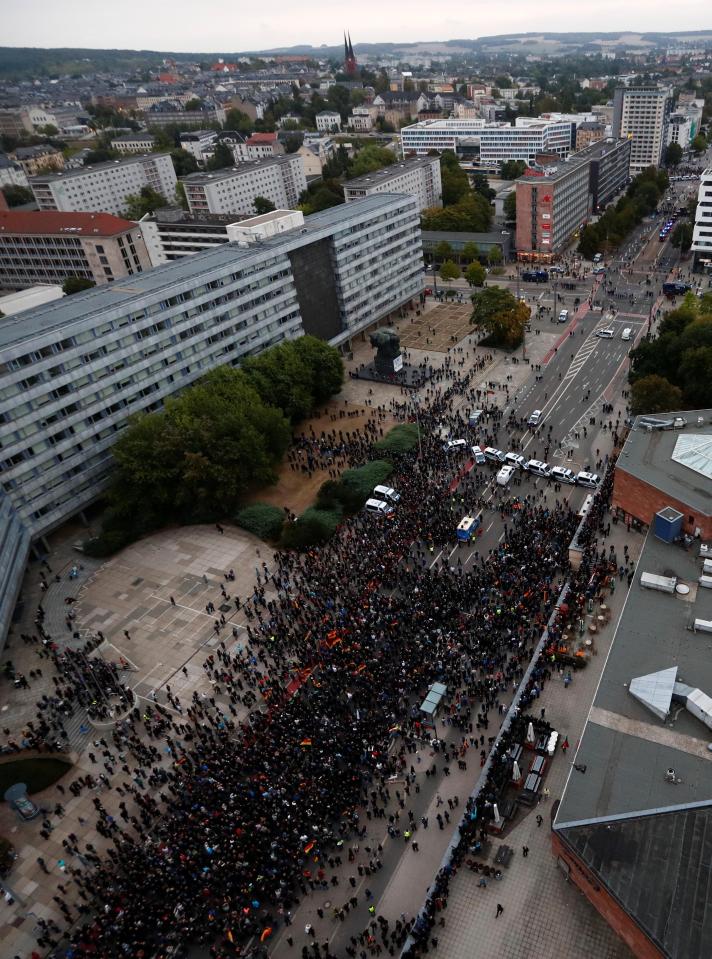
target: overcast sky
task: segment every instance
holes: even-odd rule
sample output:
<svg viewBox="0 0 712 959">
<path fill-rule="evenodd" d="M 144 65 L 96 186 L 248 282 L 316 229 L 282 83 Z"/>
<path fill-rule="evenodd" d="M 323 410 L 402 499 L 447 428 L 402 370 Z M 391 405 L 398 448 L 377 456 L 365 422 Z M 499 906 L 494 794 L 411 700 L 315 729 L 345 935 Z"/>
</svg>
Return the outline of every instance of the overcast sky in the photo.
<svg viewBox="0 0 712 959">
<path fill-rule="evenodd" d="M 712 26 L 712 13 L 708 0 L 682 0 L 673 6 L 642 0 L 596 0 L 595 4 L 562 0 L 509 0 L 505 3 L 433 5 L 432 0 L 360 0 L 351 4 L 319 0 L 164 0 L 0 0 L 0 44 L 13 46 L 123 48 L 205 52 L 250 50 L 307 43 L 316 45 L 339 43 L 345 29 L 350 29 L 353 42 L 430 41 L 547 29 L 558 32 L 602 30 L 609 31 L 701 30 Z"/>
</svg>

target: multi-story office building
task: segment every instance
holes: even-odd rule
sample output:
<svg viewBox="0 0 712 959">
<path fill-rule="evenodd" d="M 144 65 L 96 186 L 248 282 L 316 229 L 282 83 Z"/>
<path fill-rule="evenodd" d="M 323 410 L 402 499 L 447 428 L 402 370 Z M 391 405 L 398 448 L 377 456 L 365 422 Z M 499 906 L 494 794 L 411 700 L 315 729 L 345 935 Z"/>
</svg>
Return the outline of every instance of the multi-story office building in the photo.
<svg viewBox="0 0 712 959">
<path fill-rule="evenodd" d="M 7 211 L 0 213 L 0 289 L 23 289 L 38 284 L 61 284 L 68 276 L 76 276 L 102 284 L 151 268 L 151 262 L 138 224 L 105 213 L 76 213 Z"/>
<path fill-rule="evenodd" d="M 694 268 L 712 274 L 712 166 L 701 174 L 693 233 L 692 247 Z"/>
<path fill-rule="evenodd" d="M 538 154 L 555 155 L 564 159 L 572 150 L 575 142 L 576 124 L 569 120 L 539 120 L 528 118 L 518 118 L 515 126 L 504 124 L 487 125 L 479 132 L 480 146 L 480 165 L 489 168 L 498 169 L 501 163 L 511 160 L 521 160 L 527 163 L 534 162 Z"/>
<path fill-rule="evenodd" d="M 516 247 L 518 253 L 539 255 L 545 257 L 556 254 L 568 243 L 573 233 L 585 223 L 590 211 L 589 173 L 590 161 L 574 156 L 546 172 L 529 170 L 528 174 L 516 180 Z"/>
<path fill-rule="evenodd" d="M 339 346 L 418 296 L 424 284 L 418 207 L 414 196 L 381 194 L 315 214 L 300 228 L 251 245 L 226 244 L 133 277 L 128 283 L 93 289 L 3 320 L 0 328 L 0 642 L 5 638 L 31 542 L 60 525 L 102 493 L 112 468 L 111 447 L 132 414 L 160 409 L 164 400 L 221 364 L 235 364 L 267 347 L 308 332 Z"/>
<path fill-rule="evenodd" d="M 461 119 L 428 120 L 405 126 L 400 130 L 401 148 L 404 156 L 411 154 L 426 154 L 432 150 L 442 151 L 447 150 L 458 152 L 462 144 L 479 142 L 479 135 L 485 124 L 484 119 Z"/>
<path fill-rule="evenodd" d="M 254 205 L 255 198 L 260 196 L 270 200 L 276 208 L 287 209 L 296 207 L 300 196 L 307 186 L 302 159 L 295 154 L 241 163 L 235 167 L 203 173 L 194 173 L 182 178 L 189 209 L 194 216 L 209 213 L 252 215 L 257 212 Z"/>
<path fill-rule="evenodd" d="M 695 118 L 691 113 L 681 112 L 676 112 L 670 115 L 666 137 L 666 146 L 674 143 L 680 146 L 683 151 L 688 150 L 695 134 Z"/>
<path fill-rule="evenodd" d="M 96 211 L 122 215 L 126 207 L 126 196 L 139 193 L 142 188 L 149 187 L 161 193 L 169 203 L 174 199 L 177 180 L 169 153 L 133 157 L 96 164 L 85 167 L 31 178 L 30 185 L 40 210 L 57 210 L 65 212 Z"/>
<path fill-rule="evenodd" d="M 589 188 L 591 197 L 592 211 L 604 207 L 628 184 L 631 144 L 629 139 L 615 139 L 610 137 L 603 140 L 595 141 L 575 154 L 575 159 L 589 160 L 590 164 Z"/>
<path fill-rule="evenodd" d="M 419 209 L 442 206 L 442 187 L 439 157 L 413 157 L 344 182 L 344 195 L 347 203 L 380 192 L 413 194 L 417 197 Z"/>
<path fill-rule="evenodd" d="M 121 135 L 111 140 L 111 148 L 123 154 L 143 154 L 148 153 L 154 149 L 156 140 L 154 135 L 145 131 Z"/>
<path fill-rule="evenodd" d="M 662 153 L 667 137 L 667 126 L 672 102 L 670 89 L 653 86 L 617 87 L 614 94 L 614 107 L 612 132 L 615 137 L 630 137 L 631 141 L 630 173 L 634 176 L 649 166 L 659 166 L 662 160 Z"/>
</svg>

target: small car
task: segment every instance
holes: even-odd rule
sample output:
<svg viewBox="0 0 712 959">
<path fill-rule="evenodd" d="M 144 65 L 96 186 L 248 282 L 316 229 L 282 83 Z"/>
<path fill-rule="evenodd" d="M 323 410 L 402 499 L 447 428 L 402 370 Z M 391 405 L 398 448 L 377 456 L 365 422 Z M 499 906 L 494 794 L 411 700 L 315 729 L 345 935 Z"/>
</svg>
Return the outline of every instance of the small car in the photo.
<svg viewBox="0 0 712 959">
<path fill-rule="evenodd" d="M 481 418 L 484 414 L 484 411 L 480 409 L 471 411 L 468 418 L 468 422 L 469 426 L 476 426 Z"/>
<path fill-rule="evenodd" d="M 616 332 L 611 328 L 606 328 L 604 329 L 600 329 L 595 332 L 595 336 L 601 338 L 613 338 Z"/>
<path fill-rule="evenodd" d="M 527 422 L 529 426 L 538 426 L 542 418 L 542 411 L 536 408 L 529 417 Z"/>
<path fill-rule="evenodd" d="M 481 465 L 486 463 L 486 459 L 483 451 L 480 446 L 474 445 L 471 449 L 472 455 L 477 465 Z"/>
</svg>

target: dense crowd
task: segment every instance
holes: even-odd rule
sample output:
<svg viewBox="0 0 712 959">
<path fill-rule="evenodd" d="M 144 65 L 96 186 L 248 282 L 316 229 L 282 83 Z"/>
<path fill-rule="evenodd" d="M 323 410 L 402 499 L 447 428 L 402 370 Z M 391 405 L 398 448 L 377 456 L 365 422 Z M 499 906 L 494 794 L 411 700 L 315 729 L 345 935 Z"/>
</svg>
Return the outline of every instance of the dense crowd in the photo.
<svg viewBox="0 0 712 959">
<path fill-rule="evenodd" d="M 122 685 L 120 665 L 57 648 L 41 629 L 56 671 L 56 696 L 43 698 L 37 724 L 28 724 L 32 742 L 61 743 L 65 718 L 78 702 L 100 719 L 113 709 L 127 716 L 94 744 L 105 772 L 75 780 L 69 788 L 75 795 L 103 783 L 121 796 L 119 817 L 110 815 L 96 794 L 97 831 L 111 842 L 104 857 L 72 835 L 65 841 L 68 853 L 82 857 L 83 869 L 68 867 L 79 898 L 77 906 L 58 896 L 57 903 L 71 928 L 66 957 L 182 956 L 191 942 L 206 943 L 215 959 L 242 955 L 247 942 L 270 942 L 302 897 L 319 888 L 331 889 L 335 918 L 342 921 L 359 903 L 351 888 L 339 888 L 338 867 L 367 833 L 364 819 L 388 819 L 390 835 L 401 835 L 400 810 L 408 817 L 408 830 L 417 828 L 406 802 L 416 781 L 408 758 L 430 733 L 421 725 L 417 706 L 430 683 L 443 680 L 450 692 L 448 723 L 457 731 L 440 745 L 443 763 L 464 762 L 469 749 L 492 764 L 488 787 L 475 802 L 485 810 L 502 778 L 503 752 L 491 756 L 490 711 L 498 708 L 502 691 L 520 683 L 568 571 L 568 545 L 578 521 L 563 501 L 547 507 L 540 491 L 516 496 L 501 490 L 485 505 L 476 472 L 451 491 L 447 484 L 453 475 L 436 428 L 461 425 L 452 403 L 485 399 L 470 383 L 472 374 L 453 366 L 448 379 L 434 381 L 418 412 L 425 437 L 421 452 L 398 457 L 393 481 L 402 497 L 393 520 L 358 515 L 342 525 L 330 545 L 302 553 L 280 552 L 259 571 L 253 594 L 241 605 L 249 624 L 240 643 L 218 622 L 219 644 L 203 665 L 215 693 L 183 701 L 167 686 L 168 705 L 134 704 Z M 439 902 L 460 856 L 440 874 L 417 925 L 369 915 L 362 935 L 344 947 L 349 957 L 396 951 L 413 935 L 412 952 L 425 950 Z M 361 462 L 381 434 L 378 415 L 367 429 L 299 436 L 293 462 L 313 467 Z M 504 539 L 489 553 L 449 556 L 461 514 L 481 507 L 499 511 L 504 521 Z M 586 558 L 573 586 L 583 593 L 611 558 L 599 558 L 594 545 L 599 513 L 594 511 Z M 526 424 L 491 407 L 484 418 L 486 436 L 494 442 L 504 427 L 514 437 Z M 460 850 L 467 849 L 486 815 L 463 825 Z M 524 705 L 533 697 L 533 682 L 544 683 L 546 665 L 539 662 L 524 695 Z M 55 928 L 41 930 L 40 945 L 59 946 Z M 393 402 L 391 413 L 412 419 L 412 404 Z M 381 847 L 370 849 L 369 869 L 379 870 Z M 395 773 L 406 779 L 404 796 L 388 781 Z M 332 955 L 327 944 L 313 943 L 309 955 Z M 250 708 L 248 721 L 238 720 L 239 707 Z"/>
</svg>

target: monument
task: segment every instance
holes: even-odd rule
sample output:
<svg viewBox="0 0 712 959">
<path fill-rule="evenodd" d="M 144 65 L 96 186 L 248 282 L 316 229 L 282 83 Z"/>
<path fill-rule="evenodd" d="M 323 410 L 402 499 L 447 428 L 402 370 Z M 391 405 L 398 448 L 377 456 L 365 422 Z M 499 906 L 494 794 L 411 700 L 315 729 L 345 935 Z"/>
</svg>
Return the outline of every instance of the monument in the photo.
<svg viewBox="0 0 712 959">
<path fill-rule="evenodd" d="M 374 362 L 375 370 L 382 375 L 390 376 L 401 371 L 403 367 L 403 358 L 401 353 L 399 335 L 393 328 L 383 327 L 370 335 L 370 342 L 377 350 Z"/>
</svg>

